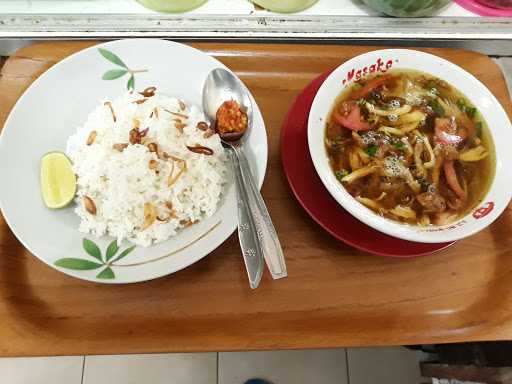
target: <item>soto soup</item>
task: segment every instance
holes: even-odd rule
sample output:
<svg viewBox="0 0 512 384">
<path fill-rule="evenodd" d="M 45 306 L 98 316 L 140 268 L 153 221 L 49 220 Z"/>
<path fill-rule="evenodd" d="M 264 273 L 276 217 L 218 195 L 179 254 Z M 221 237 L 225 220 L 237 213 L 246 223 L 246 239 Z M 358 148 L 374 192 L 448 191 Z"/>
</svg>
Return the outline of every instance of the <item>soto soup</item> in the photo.
<svg viewBox="0 0 512 384">
<path fill-rule="evenodd" d="M 465 95 L 443 80 L 419 71 L 399 69 L 366 78 L 349 86 L 338 98 L 328 118 L 325 133 L 325 144 L 331 167 L 337 179 L 355 199 L 381 216 L 403 223 L 425 226 L 432 225 L 444 225 L 454 221 L 465 215 L 484 198 L 493 180 L 495 171 L 495 154 L 493 142 L 485 120 Z"/>
</svg>

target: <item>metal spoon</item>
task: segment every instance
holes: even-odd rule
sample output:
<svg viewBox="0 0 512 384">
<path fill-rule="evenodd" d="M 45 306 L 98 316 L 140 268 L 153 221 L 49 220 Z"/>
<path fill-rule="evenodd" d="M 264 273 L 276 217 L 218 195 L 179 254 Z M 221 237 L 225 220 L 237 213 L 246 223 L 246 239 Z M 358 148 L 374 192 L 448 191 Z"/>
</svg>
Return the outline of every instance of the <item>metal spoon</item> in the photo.
<svg viewBox="0 0 512 384">
<path fill-rule="evenodd" d="M 234 134 L 224 135 L 220 134 L 223 145 L 230 150 L 235 170 L 235 178 L 239 199 L 239 211 L 249 208 L 247 215 L 249 224 L 254 223 L 260 250 L 263 254 L 268 267 L 274 279 L 285 277 L 287 273 L 282 249 L 275 229 L 265 204 L 253 178 L 243 147 L 245 134 L 232 135 Z M 253 119 L 252 103 L 246 88 L 232 73 L 224 69 L 219 68 L 211 71 L 205 82 L 203 92 L 203 108 L 210 121 L 215 122 L 217 112 L 222 103 L 229 100 L 235 100 L 247 114 L 248 120 L 248 128 L 245 133 L 249 132 L 252 127 Z M 240 232 L 240 220 L 239 222 L 239 235 L 242 249 L 244 249 Z M 247 267 L 247 259 L 244 252 Z"/>
</svg>

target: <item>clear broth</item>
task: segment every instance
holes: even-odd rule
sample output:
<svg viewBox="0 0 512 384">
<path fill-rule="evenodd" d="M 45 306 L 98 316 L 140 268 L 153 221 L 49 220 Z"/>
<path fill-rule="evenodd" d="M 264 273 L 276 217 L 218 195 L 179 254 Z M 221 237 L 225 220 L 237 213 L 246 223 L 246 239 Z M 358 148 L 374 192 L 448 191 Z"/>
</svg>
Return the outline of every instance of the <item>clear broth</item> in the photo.
<svg viewBox="0 0 512 384">
<path fill-rule="evenodd" d="M 496 161 L 493 140 L 486 122 L 467 97 L 450 84 L 431 75 L 413 70 L 394 69 L 382 74 L 367 77 L 344 90 L 337 98 L 326 125 L 325 142 L 332 170 L 340 182 L 352 196 L 380 215 L 399 222 L 420 225 L 444 225 L 463 217 L 483 200 L 494 178 Z M 470 150 L 484 150 L 485 157 L 477 161 L 465 161 Z M 370 167 L 378 169 L 367 175 L 348 182 L 355 171 Z M 413 130 L 407 131 L 416 123 L 406 124 L 409 118 L 420 113 L 426 117 Z M 399 115 L 379 116 L 372 112 L 387 113 L 397 111 L 411 107 L 410 111 Z M 417 163 L 415 153 L 417 140 L 422 143 L 417 149 L 422 152 Z M 439 169 L 430 168 L 432 156 Z M 379 83 L 384 83 L 365 94 L 366 90 Z M 433 151 L 429 152 L 425 143 L 427 138 Z M 354 109 L 358 109 L 359 113 L 354 119 Z M 455 183 L 450 167 L 455 171 Z"/>
</svg>

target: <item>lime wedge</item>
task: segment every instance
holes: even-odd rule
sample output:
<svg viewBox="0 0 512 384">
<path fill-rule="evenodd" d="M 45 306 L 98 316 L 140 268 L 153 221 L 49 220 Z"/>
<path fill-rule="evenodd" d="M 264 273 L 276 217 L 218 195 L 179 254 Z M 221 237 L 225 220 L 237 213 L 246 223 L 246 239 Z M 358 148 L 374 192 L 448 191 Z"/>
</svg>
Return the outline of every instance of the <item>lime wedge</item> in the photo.
<svg viewBox="0 0 512 384">
<path fill-rule="evenodd" d="M 68 205 L 73 199 L 77 190 L 76 181 L 76 177 L 73 171 L 71 162 L 67 156 L 61 152 L 51 152 L 44 155 L 41 160 L 41 188 L 43 200 L 47 207 L 53 209 L 62 208 Z"/>
</svg>

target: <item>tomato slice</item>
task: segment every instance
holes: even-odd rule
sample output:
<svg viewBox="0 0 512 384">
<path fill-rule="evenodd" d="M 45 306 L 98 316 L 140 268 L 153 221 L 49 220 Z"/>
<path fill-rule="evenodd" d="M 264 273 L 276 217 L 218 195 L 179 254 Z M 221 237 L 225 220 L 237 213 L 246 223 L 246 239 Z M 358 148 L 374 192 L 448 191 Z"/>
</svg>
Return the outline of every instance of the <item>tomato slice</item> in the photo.
<svg viewBox="0 0 512 384">
<path fill-rule="evenodd" d="M 356 131 L 365 131 L 370 129 L 371 127 L 369 123 L 360 119 L 362 118 L 360 108 L 357 104 L 353 103 L 343 103 L 342 106 L 343 109 L 349 111 L 344 114 L 340 113 L 337 109 L 334 110 L 333 115 L 334 120 L 343 126 L 351 130 Z"/>
<path fill-rule="evenodd" d="M 385 84 L 392 77 L 389 75 L 385 75 L 373 79 L 369 81 L 360 89 L 352 93 L 351 98 L 356 99 L 354 100 L 360 99 L 365 97 L 371 92 L 377 88 Z"/>
</svg>

